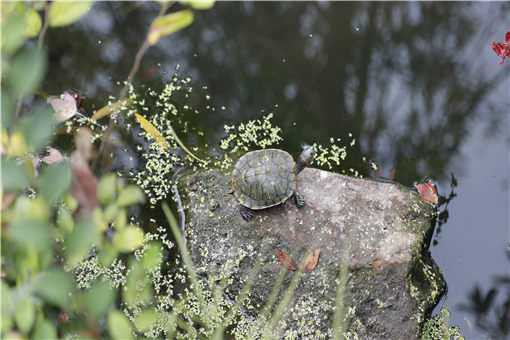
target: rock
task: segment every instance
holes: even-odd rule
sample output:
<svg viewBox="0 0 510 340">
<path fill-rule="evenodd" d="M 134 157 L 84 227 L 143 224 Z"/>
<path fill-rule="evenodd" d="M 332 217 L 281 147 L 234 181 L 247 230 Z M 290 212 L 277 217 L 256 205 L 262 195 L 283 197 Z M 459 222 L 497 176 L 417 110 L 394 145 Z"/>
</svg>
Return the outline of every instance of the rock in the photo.
<svg viewBox="0 0 510 340">
<path fill-rule="evenodd" d="M 181 190 L 184 195 L 187 209 L 187 236 L 193 259 L 199 273 L 231 278 L 231 285 L 227 291 L 232 297 L 239 293 L 252 274 L 253 279 L 249 301 L 242 306 L 243 316 L 235 330 L 239 334 L 259 330 L 268 324 L 272 335 L 278 338 L 332 338 L 334 326 L 343 332 L 348 339 L 417 339 L 424 321 L 443 293 L 445 286 L 442 276 L 427 252 L 433 227 L 434 208 L 420 200 L 415 192 L 401 185 L 349 177 L 308 167 L 298 175 L 298 187 L 306 202 L 305 208 L 299 209 L 289 200 L 283 205 L 256 212 L 254 219 L 248 223 L 241 218 L 238 204 L 231 192 L 228 177 L 215 169 L 187 176 L 181 180 Z M 315 268 L 306 272 L 290 270 L 276 255 L 287 256 L 298 265 L 314 251 L 320 256 Z M 334 323 L 335 308 L 343 312 L 344 317 Z M 266 306 L 273 293 L 277 297 L 272 309 Z M 291 299 L 286 306 L 286 291 Z"/>
</svg>

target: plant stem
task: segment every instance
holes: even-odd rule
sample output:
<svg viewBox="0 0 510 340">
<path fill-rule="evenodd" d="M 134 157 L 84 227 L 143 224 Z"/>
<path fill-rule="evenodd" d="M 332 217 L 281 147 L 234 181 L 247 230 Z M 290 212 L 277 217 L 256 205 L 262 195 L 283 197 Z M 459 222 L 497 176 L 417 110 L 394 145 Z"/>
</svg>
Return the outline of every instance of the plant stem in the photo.
<svg viewBox="0 0 510 340">
<path fill-rule="evenodd" d="M 120 94 L 120 99 L 125 97 L 129 88 L 129 85 L 138 71 L 140 67 L 143 57 L 150 46 L 148 39 L 150 33 L 147 33 L 145 38 L 142 44 L 136 53 L 134 61 L 129 73 L 126 79 L 126 82 Z M 156 17 L 156 19 L 162 16 L 166 11 L 171 3 L 162 3 L 158 14 Z M 150 27 L 149 30 L 150 32 Z"/>
<path fill-rule="evenodd" d="M 49 24 L 48 21 L 49 5 L 47 1 L 45 2 L 44 13 L 44 20 L 43 25 L 40 32 L 38 37 L 38 41 L 37 45 L 39 49 L 41 49 L 48 27 Z"/>
</svg>

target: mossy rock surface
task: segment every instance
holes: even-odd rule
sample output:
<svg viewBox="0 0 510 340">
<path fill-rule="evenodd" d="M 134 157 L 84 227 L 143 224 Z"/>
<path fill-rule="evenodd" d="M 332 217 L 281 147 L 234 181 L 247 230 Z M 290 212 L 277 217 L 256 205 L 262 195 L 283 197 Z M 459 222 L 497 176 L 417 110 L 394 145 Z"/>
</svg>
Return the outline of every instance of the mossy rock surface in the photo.
<svg viewBox="0 0 510 340">
<path fill-rule="evenodd" d="M 345 294 L 345 334 L 350 339 L 417 339 L 424 321 L 443 293 L 445 285 L 439 270 L 427 254 L 432 228 L 433 208 L 422 202 L 414 191 L 399 185 L 349 177 L 308 167 L 298 175 L 298 190 L 305 197 L 306 205 L 300 210 L 291 202 L 256 212 L 253 221 L 245 222 L 240 215 L 238 202 L 232 194 L 228 176 L 214 169 L 183 177 L 180 187 L 185 201 L 188 244 L 199 273 L 233 279 L 227 291 L 234 297 L 240 290 L 251 273 L 258 268 L 249 301 L 243 308 L 246 324 L 265 323 L 260 317 L 260 312 L 267 301 L 279 275 L 286 275 L 282 285 L 281 296 L 295 273 L 286 269 L 277 259 L 276 252 L 283 251 L 299 263 L 313 250 L 320 249 L 319 263 L 312 271 L 304 273 L 282 318 L 272 333 L 278 338 L 314 339 L 331 338 L 339 269 L 341 265 L 348 268 Z"/>
</svg>

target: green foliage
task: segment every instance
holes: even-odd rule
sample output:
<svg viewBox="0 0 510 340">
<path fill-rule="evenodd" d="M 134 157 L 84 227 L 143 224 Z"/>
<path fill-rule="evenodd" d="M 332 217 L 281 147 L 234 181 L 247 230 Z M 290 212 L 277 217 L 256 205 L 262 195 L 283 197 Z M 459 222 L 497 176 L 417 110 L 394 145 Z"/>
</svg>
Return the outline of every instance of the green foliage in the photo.
<svg viewBox="0 0 510 340">
<path fill-rule="evenodd" d="M 93 1 L 76 1 L 60 0 L 56 0 L 51 3 L 48 15 L 49 25 L 52 27 L 56 27 L 65 26 L 73 23 L 77 21 L 84 15 L 89 11 L 93 4 Z"/>
<path fill-rule="evenodd" d="M 179 2 L 182 4 L 191 6 L 193 9 L 202 10 L 209 9 L 213 7 L 215 2 L 215 0 L 180 0 Z"/>
<path fill-rule="evenodd" d="M 132 332 L 132 328 L 130 323 L 126 316 L 120 312 L 113 310 L 108 314 L 108 325 L 109 331 L 113 339 L 118 340 L 128 340 L 133 339 Z"/>
<path fill-rule="evenodd" d="M 438 314 L 430 319 L 426 321 L 423 327 L 421 337 L 422 340 L 451 340 L 463 340 L 464 338 L 460 333 L 459 327 L 449 325 L 450 318 L 450 314 L 448 308 L 442 308 Z"/>
<path fill-rule="evenodd" d="M 39 49 L 32 47 L 34 48 L 26 48 L 19 52 L 16 57 L 9 66 L 7 82 L 15 97 L 22 97 L 34 91 L 36 87 L 42 79 L 46 67 L 45 63 L 44 52 Z"/>
<path fill-rule="evenodd" d="M 152 22 L 149 34 L 147 39 L 150 45 L 156 45 L 160 38 L 165 36 L 170 35 L 188 26 L 193 22 L 194 17 L 192 11 L 188 10 L 183 10 L 181 11 L 162 16 L 157 18 Z"/>
<path fill-rule="evenodd" d="M 49 203 L 54 203 L 63 196 L 63 194 L 67 192 L 71 183 L 71 173 L 70 166 L 68 161 L 62 161 L 52 166 L 48 166 L 41 172 L 39 180 L 40 180 L 40 185 L 39 187 L 40 193 Z"/>
</svg>

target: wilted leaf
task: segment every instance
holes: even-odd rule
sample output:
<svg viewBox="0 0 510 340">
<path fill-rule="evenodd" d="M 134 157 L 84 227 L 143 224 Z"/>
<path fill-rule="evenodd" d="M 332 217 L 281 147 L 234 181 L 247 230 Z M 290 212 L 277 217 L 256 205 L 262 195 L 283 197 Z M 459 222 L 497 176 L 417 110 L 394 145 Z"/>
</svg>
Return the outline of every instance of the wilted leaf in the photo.
<svg viewBox="0 0 510 340">
<path fill-rule="evenodd" d="M 25 11 L 25 36 L 30 38 L 35 37 L 38 35 L 42 25 L 42 21 L 37 11 L 32 8 L 27 8 Z"/>
<path fill-rule="evenodd" d="M 137 120 L 140 125 L 149 136 L 155 140 L 155 142 L 159 144 L 163 149 L 167 150 L 170 146 L 169 144 L 163 136 L 155 126 L 144 117 L 141 115 L 137 113 L 135 113 L 136 120 Z"/>
<path fill-rule="evenodd" d="M 11 65 L 9 65 L 8 80 L 10 87 L 13 91 L 13 95 L 16 97 L 22 97 L 34 91 L 41 81 L 46 65 L 46 60 L 44 57 L 44 53 L 39 49 L 33 47 L 24 49 L 21 53 L 17 54 Z"/>
<path fill-rule="evenodd" d="M 21 190 L 25 188 L 29 185 L 30 179 L 29 175 L 25 167 L 16 160 L 12 158 L 2 157 L 1 165 L 2 173 L 2 187 L 4 192 Z"/>
<path fill-rule="evenodd" d="M 73 279 L 71 275 L 59 269 L 52 269 L 40 274 L 40 275 L 35 283 L 34 291 L 45 300 L 49 303 L 65 308 L 66 308 L 69 302 L 69 297 L 73 290 Z"/>
<path fill-rule="evenodd" d="M 67 262 L 70 266 L 74 266 L 88 255 L 90 250 L 94 244 L 98 242 L 99 238 L 98 230 L 96 229 L 94 224 L 89 221 L 80 221 L 74 228 L 72 233 L 66 238 L 64 243 L 65 247 L 65 251 Z"/>
<path fill-rule="evenodd" d="M 98 206 L 97 193 L 97 180 L 90 168 L 87 162 L 83 159 L 79 153 L 75 152 L 71 155 L 72 183 L 71 190 L 72 196 L 76 199 L 79 204 L 80 210 L 83 214 L 89 214 Z"/>
<path fill-rule="evenodd" d="M 113 243 L 116 249 L 121 252 L 130 252 L 142 246 L 144 241 L 144 233 L 139 227 L 130 226 L 117 231 L 113 239 Z"/>
<path fill-rule="evenodd" d="M 19 330 L 24 334 L 28 334 L 32 327 L 35 319 L 35 311 L 34 304 L 31 298 L 27 297 L 20 301 L 16 304 L 15 319 Z"/>
<path fill-rule="evenodd" d="M 437 205 L 439 201 L 439 198 L 436 185 L 430 180 L 429 180 L 424 183 L 415 183 L 414 185 L 418 192 L 422 200 L 427 203 L 434 205 Z"/>
<path fill-rule="evenodd" d="M 56 120 L 59 122 L 63 122 L 71 118 L 78 113 L 77 103 L 74 96 L 68 92 L 64 92 L 61 96 L 48 96 L 47 101 L 51 106 L 55 113 Z"/>
<path fill-rule="evenodd" d="M 297 270 L 297 265 L 288 253 L 282 250 L 278 249 L 276 251 L 276 256 L 278 261 L 282 266 L 286 267 L 289 271 L 293 271 Z"/>
<path fill-rule="evenodd" d="M 107 204 L 112 202 L 115 197 L 116 189 L 117 176 L 114 174 L 108 174 L 102 176 L 99 182 L 97 190 L 99 201 L 103 204 Z"/>
<path fill-rule="evenodd" d="M 78 20 L 85 14 L 89 11 L 93 4 L 93 1 L 78 1 L 60 0 L 56 0 L 51 3 L 49 10 L 48 17 L 50 27 L 66 26 Z"/>
<path fill-rule="evenodd" d="M 147 331 L 148 330 L 153 327 L 157 320 L 159 316 L 159 315 L 156 311 L 152 310 L 145 310 L 138 314 L 135 318 L 134 323 L 138 331 L 143 332 Z"/>
<path fill-rule="evenodd" d="M 52 113 L 49 108 L 40 107 L 31 114 L 25 117 L 16 128 L 21 132 L 25 139 L 25 141 L 31 152 L 35 153 L 47 145 L 53 133 L 56 121 Z"/>
<path fill-rule="evenodd" d="M 313 271 L 316 267 L 319 261 L 320 253 L 320 249 L 316 249 L 311 253 L 309 254 L 304 263 L 304 270 L 305 272 L 309 272 Z"/>
<path fill-rule="evenodd" d="M 54 203 L 61 198 L 63 194 L 67 192 L 71 183 L 71 170 L 68 161 L 63 161 L 53 165 L 46 166 L 41 172 L 39 179 L 39 186 L 40 192 L 50 203 Z"/>
<path fill-rule="evenodd" d="M 132 205 L 132 204 L 141 203 L 143 202 L 145 197 L 143 192 L 138 186 L 134 185 L 128 185 L 120 191 L 120 192 L 117 199 L 117 205 L 120 207 L 124 207 Z"/>
<path fill-rule="evenodd" d="M 94 112 L 91 118 L 93 120 L 98 120 L 111 114 L 117 112 L 123 107 L 129 103 L 129 99 L 123 99 L 110 104 L 105 106 L 98 110 Z"/>
<path fill-rule="evenodd" d="M 199 10 L 203 10 L 212 8 L 214 6 L 215 0 L 180 0 L 179 2 L 182 4 L 191 6 L 193 8 Z"/>
<path fill-rule="evenodd" d="M 75 143 L 76 151 L 84 161 L 89 161 L 92 155 L 92 143 L 93 135 L 90 129 L 86 128 L 79 128 L 75 135 Z"/>
<path fill-rule="evenodd" d="M 114 340 L 128 340 L 133 339 L 132 333 L 132 329 L 131 324 L 127 318 L 124 314 L 116 310 L 111 310 L 108 316 L 108 328 L 110 334 Z"/>
<path fill-rule="evenodd" d="M 43 162 L 50 165 L 53 164 L 60 162 L 65 159 L 64 158 L 64 157 L 60 151 L 52 147 L 48 147 L 46 150 L 46 155 L 40 159 Z"/>
<path fill-rule="evenodd" d="M 158 42 L 160 38 L 171 34 L 176 32 L 190 25 L 193 21 L 193 15 L 192 11 L 188 10 L 183 10 L 163 16 L 157 18 L 152 22 L 148 36 L 148 41 L 150 45 L 154 45 Z"/>
</svg>

